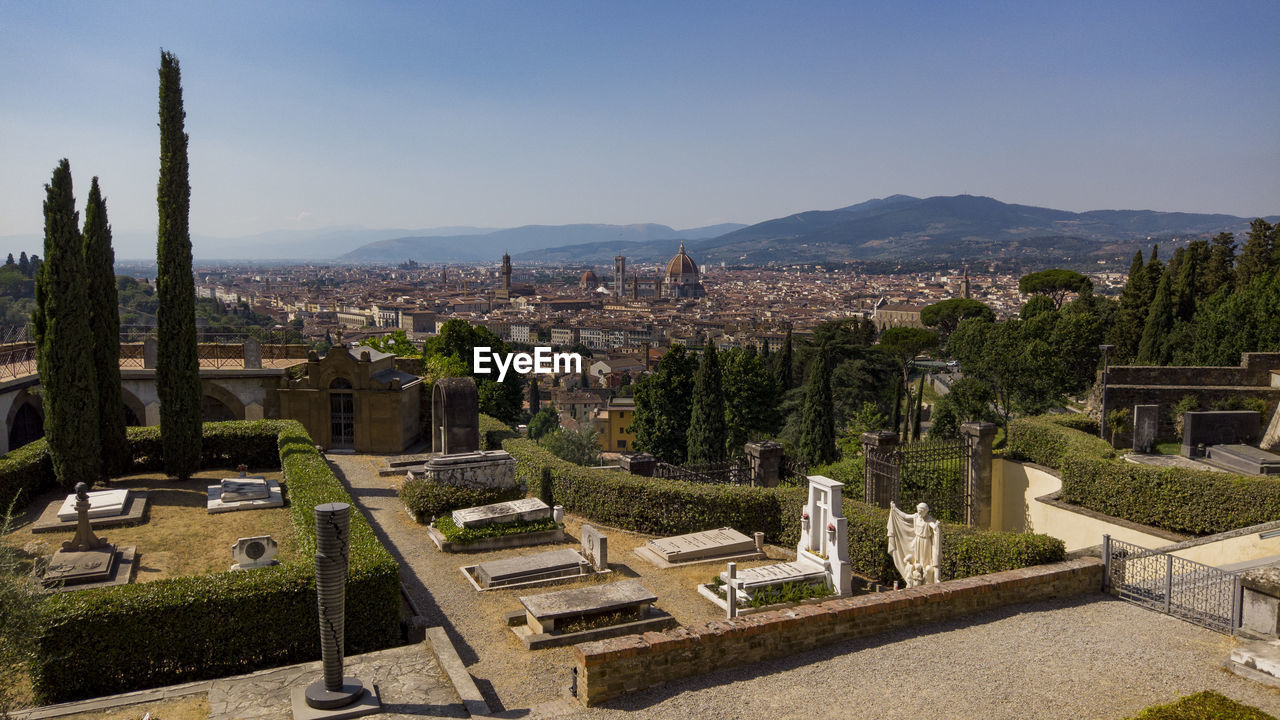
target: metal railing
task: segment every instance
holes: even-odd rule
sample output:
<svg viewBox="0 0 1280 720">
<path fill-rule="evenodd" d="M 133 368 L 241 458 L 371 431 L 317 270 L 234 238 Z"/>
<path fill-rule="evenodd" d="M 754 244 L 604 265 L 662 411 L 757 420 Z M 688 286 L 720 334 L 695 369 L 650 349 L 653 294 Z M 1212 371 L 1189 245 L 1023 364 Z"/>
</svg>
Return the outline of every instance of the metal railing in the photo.
<svg viewBox="0 0 1280 720">
<path fill-rule="evenodd" d="M 866 454 L 864 502 L 887 508 L 891 501 L 911 512 L 919 501 L 927 503 L 933 515 L 941 520 L 974 524 L 975 516 L 973 479 L 969 477 L 967 446 L 963 440 L 945 440 L 869 449 Z"/>
<path fill-rule="evenodd" d="M 1233 634 L 1241 624 L 1242 590 L 1238 574 L 1178 557 L 1171 554 L 1112 539 L 1109 535 L 1103 535 L 1104 589 L 1126 600 L 1225 634 Z"/>
<path fill-rule="evenodd" d="M 728 461 L 718 463 L 678 466 L 662 462 L 656 464 L 653 476 L 659 478 L 680 480 L 708 484 L 752 485 L 752 475 L 749 465 L 744 461 Z"/>
</svg>

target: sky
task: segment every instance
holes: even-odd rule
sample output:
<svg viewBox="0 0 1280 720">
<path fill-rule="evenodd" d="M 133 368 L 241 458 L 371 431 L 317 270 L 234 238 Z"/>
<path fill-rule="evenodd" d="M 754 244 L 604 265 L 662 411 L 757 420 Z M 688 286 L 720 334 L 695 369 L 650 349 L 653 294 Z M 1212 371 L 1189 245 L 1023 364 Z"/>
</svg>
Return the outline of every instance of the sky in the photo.
<svg viewBox="0 0 1280 720">
<path fill-rule="evenodd" d="M 0 15 L 0 236 L 40 236 L 44 187 L 60 158 L 69 158 L 81 208 L 92 176 L 99 176 L 117 237 L 155 233 L 158 166 L 157 71 L 162 47 L 180 59 L 190 148 L 192 233 L 220 237 L 343 226 L 374 228 L 652 222 L 683 228 L 726 222 L 752 223 L 805 210 L 834 208 L 897 193 L 920 196 L 966 194 L 1076 211 L 1110 208 L 1227 213 L 1251 217 L 1280 211 L 1280 2 L 713 2 L 234 2 L 77 2 L 5 0 Z M 116 248 L 119 257 L 145 257 L 154 249 L 132 241 Z"/>
</svg>

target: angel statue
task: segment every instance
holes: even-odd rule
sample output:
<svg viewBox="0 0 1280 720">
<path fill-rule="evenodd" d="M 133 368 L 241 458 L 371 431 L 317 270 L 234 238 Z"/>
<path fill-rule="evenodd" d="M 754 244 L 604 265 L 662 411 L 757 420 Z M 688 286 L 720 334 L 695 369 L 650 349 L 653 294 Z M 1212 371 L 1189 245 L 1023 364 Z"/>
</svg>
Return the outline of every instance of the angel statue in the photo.
<svg viewBox="0 0 1280 720">
<path fill-rule="evenodd" d="M 891 501 L 887 526 L 888 536 L 888 550 L 897 569 L 909 587 L 930 583 L 940 582 L 940 551 L 941 543 L 940 522 L 933 518 L 927 504 L 919 503 L 914 514 L 903 512 Z"/>
</svg>

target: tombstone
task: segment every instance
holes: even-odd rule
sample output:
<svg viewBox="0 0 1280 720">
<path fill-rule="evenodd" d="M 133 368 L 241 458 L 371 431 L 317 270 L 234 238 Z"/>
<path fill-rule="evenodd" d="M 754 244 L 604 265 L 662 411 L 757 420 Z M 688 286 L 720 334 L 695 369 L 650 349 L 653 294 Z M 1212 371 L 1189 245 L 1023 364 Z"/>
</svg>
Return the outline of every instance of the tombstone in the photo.
<svg viewBox="0 0 1280 720">
<path fill-rule="evenodd" d="M 480 449 L 479 430 L 479 404 L 474 378 L 444 378 L 435 383 L 432 395 L 432 450 L 445 455 L 476 452 Z"/>
<path fill-rule="evenodd" d="M 1214 465 L 1233 472 L 1250 475 L 1280 475 L 1280 456 L 1253 446 L 1237 444 L 1210 445 L 1206 450 L 1206 460 Z"/>
<path fill-rule="evenodd" d="M 1258 412 L 1250 410 L 1243 411 L 1191 411 L 1183 414 L 1183 433 L 1181 453 L 1184 457 L 1200 457 L 1204 454 L 1206 446 L 1221 444 L 1256 444 L 1261 435 L 1261 420 Z"/>
<path fill-rule="evenodd" d="M 608 570 L 608 538 L 590 525 L 584 524 L 581 526 L 582 554 L 592 565 L 598 571 Z"/>
<path fill-rule="evenodd" d="M 64 542 L 61 549 L 53 554 L 45 570 L 42 580 L 44 587 L 63 590 L 123 584 L 131 581 L 136 547 L 118 548 L 103 538 L 98 538 L 91 529 L 89 514 L 91 505 L 87 485 L 82 482 L 76 485 L 75 506 L 77 517 L 77 531 L 73 539 Z"/>
<path fill-rule="evenodd" d="M 896 567 L 908 587 L 940 582 L 941 525 L 930 513 L 928 505 L 922 502 L 917 505 L 917 512 L 908 514 L 897 508 L 896 504 L 891 502 L 889 518 L 887 523 L 888 551 Z"/>
<path fill-rule="evenodd" d="M 810 475 L 809 479 L 809 495 L 805 510 L 801 518 L 801 536 L 797 548 L 797 562 L 819 563 L 825 567 L 832 590 L 838 595 L 851 594 L 852 567 L 849 561 L 847 523 L 842 510 L 842 492 L 843 484 L 821 475 Z"/>
<path fill-rule="evenodd" d="M 518 521 L 532 521 L 552 518 L 551 508 L 538 498 L 523 498 L 518 500 L 456 510 L 452 514 L 452 519 L 457 526 L 465 528 L 477 528 L 500 523 Z"/>
<path fill-rule="evenodd" d="M 657 465 L 657 459 L 652 455 L 645 453 L 639 453 L 630 455 L 623 455 L 619 460 L 619 467 L 625 471 L 633 475 L 648 477 L 652 477 Z"/>
<path fill-rule="evenodd" d="M 123 514 L 131 499 L 131 491 L 127 489 L 111 489 L 98 491 L 88 492 L 87 497 L 90 504 L 87 513 L 90 519 L 118 516 Z M 77 500 L 77 493 L 72 493 L 67 496 L 57 512 L 57 518 L 62 521 L 76 521 L 78 517 L 76 508 Z"/>
<path fill-rule="evenodd" d="M 470 569 L 469 576 L 473 577 L 480 589 L 492 589 L 517 584 L 522 584 L 592 574 L 592 565 L 580 552 L 568 549 L 561 549 L 525 556 L 519 556 L 484 562 L 470 568 L 463 568 L 465 574 Z"/>
<path fill-rule="evenodd" d="M 237 542 L 231 546 L 234 563 L 230 570 L 240 570 L 271 566 L 279 564 L 276 558 L 278 551 L 278 544 L 270 535 L 245 538 L 239 538 Z"/>
<path fill-rule="evenodd" d="M 148 493 L 125 488 L 87 492 L 90 505 L 88 512 L 91 527 L 97 529 L 142 523 L 147 513 L 149 501 Z M 77 495 L 73 492 L 60 502 L 52 501 L 31 528 L 33 533 L 44 533 L 62 531 L 75 528 L 78 522 L 78 514 L 76 509 Z"/>
<path fill-rule="evenodd" d="M 452 454 L 432 457 L 423 465 L 423 471 L 427 479 L 431 481 L 454 486 L 481 489 L 507 489 L 516 487 L 515 461 L 506 450 L 495 450 Z"/>
<path fill-rule="evenodd" d="M 208 485 L 206 507 L 208 513 L 213 514 L 227 512 L 264 509 L 278 507 L 282 507 L 284 503 L 283 492 L 277 480 L 258 477 L 223 478 L 217 485 Z"/>
<path fill-rule="evenodd" d="M 1134 428 L 1133 433 L 1133 451 L 1140 453 L 1149 454 L 1155 451 L 1155 444 L 1158 432 L 1159 418 L 1159 405 L 1154 404 L 1134 405 L 1133 413 Z"/>
<path fill-rule="evenodd" d="M 723 527 L 717 529 L 647 541 L 645 546 L 636 549 L 635 553 L 661 567 L 666 567 L 704 562 L 720 562 L 729 559 L 759 559 L 764 557 L 763 551 L 752 538 L 730 527 Z"/>
<path fill-rule="evenodd" d="M 267 499 L 270 495 L 270 487 L 265 478 L 252 478 L 243 477 L 223 479 L 220 484 L 220 500 L 225 503 L 238 502 L 248 500 Z"/>
<path fill-rule="evenodd" d="M 525 608 L 527 626 L 535 633 L 552 633 L 558 624 L 576 618 L 619 612 L 633 614 L 637 620 L 644 617 L 657 597 L 634 579 L 619 582 L 561 591 L 533 596 L 523 596 L 518 599 Z"/>
</svg>

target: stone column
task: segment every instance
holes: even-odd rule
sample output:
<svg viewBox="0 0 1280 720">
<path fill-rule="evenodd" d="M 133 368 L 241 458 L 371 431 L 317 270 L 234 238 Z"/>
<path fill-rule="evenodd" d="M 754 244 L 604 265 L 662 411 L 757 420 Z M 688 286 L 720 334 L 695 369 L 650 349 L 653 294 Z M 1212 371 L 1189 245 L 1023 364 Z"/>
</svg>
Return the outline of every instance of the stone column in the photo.
<svg viewBox="0 0 1280 720">
<path fill-rule="evenodd" d="M 784 453 L 782 445 L 772 441 L 750 442 L 744 445 L 750 468 L 752 484 L 759 487 L 777 487 L 781 478 L 781 469 Z"/>
<path fill-rule="evenodd" d="M 620 467 L 633 475 L 652 477 L 658 461 L 653 456 L 646 453 L 639 453 L 628 456 L 622 456 L 619 461 Z"/>
<path fill-rule="evenodd" d="M 898 435 L 891 431 L 875 431 L 861 434 L 864 460 L 868 459 L 869 454 L 874 450 L 884 450 L 891 449 L 897 446 L 899 441 Z M 864 502 L 874 505 L 880 505 L 878 500 L 870 462 L 864 462 Z M 887 500 L 882 506 L 888 507 Z"/>
<path fill-rule="evenodd" d="M 149 336 L 145 338 L 143 345 L 144 369 L 153 369 L 157 367 L 158 361 L 158 342 L 155 336 Z"/>
<path fill-rule="evenodd" d="M 970 524 L 982 529 L 990 529 L 992 522 L 992 447 L 997 428 L 996 424 L 985 422 L 971 422 L 962 424 L 960 430 L 967 449 L 967 464 L 966 481 L 970 490 L 970 504 L 968 510 Z"/>
<path fill-rule="evenodd" d="M 256 339 L 251 337 L 244 340 L 243 347 L 244 369 L 262 369 L 262 348 L 260 342 Z"/>
</svg>

